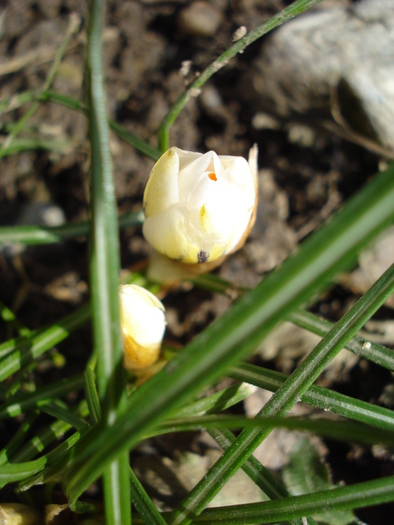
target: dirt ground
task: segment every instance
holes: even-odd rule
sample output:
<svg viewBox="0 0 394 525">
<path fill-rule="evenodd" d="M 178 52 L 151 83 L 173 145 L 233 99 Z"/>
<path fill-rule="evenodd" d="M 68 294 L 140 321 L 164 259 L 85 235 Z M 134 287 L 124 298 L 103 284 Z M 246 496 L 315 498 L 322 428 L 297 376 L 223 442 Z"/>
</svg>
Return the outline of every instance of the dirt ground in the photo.
<svg viewBox="0 0 394 525">
<path fill-rule="evenodd" d="M 243 97 L 245 75 L 265 42 L 266 36 L 236 57 L 209 81 L 199 97 L 193 98 L 171 129 L 171 144 L 187 150 L 247 156 L 251 144 L 257 143 L 259 148 L 260 206 L 256 226 L 244 249 L 230 259 L 218 271 L 219 275 L 243 285 L 252 286 L 287 256 L 303 238 L 353 194 L 377 171 L 380 159 L 372 153 L 350 142 L 311 126 L 307 142 L 303 138 L 303 131 L 294 121 L 261 127 L 256 120 L 253 105 Z M 109 114 L 129 131 L 156 146 L 159 123 L 190 81 L 231 44 L 234 33 L 241 25 L 251 29 L 291 2 L 281 0 L 214 0 L 208 3 L 212 11 L 196 29 L 185 14 L 192 2 L 149 0 L 131 1 L 109 0 L 104 42 Z M 88 163 L 85 120 L 83 116 L 53 103 L 43 103 L 28 123 L 28 135 L 60 141 L 59 151 L 27 151 L 0 159 L 0 226 L 22 222 L 32 204 L 51 203 L 61 210 L 68 222 L 88 219 L 86 170 Z M 79 99 L 83 99 L 83 65 L 87 3 L 74 0 L 7 0 L 0 6 L 0 101 L 17 93 L 41 87 L 65 31 L 70 13 L 77 13 L 81 18 L 81 29 L 72 41 L 56 75 L 52 89 Z M 88 299 L 87 245 L 84 238 L 58 245 L 31 247 L 16 255 L 0 251 L 0 300 L 16 310 L 20 320 L 32 329 L 48 324 L 72 311 Z M 165 300 L 168 317 L 167 338 L 184 344 L 229 306 L 229 299 L 199 290 L 171 293 Z M 143 189 L 153 162 L 113 135 L 111 141 L 119 213 L 141 209 Z M 327 459 L 332 468 L 334 480 L 350 483 L 392 473 L 393 468 L 387 456 L 374 457 L 370 451 L 345 445 L 327 443 Z M 369 401 L 378 402 L 391 376 L 372 364 L 363 363 L 354 369 L 341 364 L 335 376 L 328 376 L 324 385 Z M 70 373 L 80 370 L 90 353 L 90 332 L 88 327 L 75 334 L 59 348 L 67 357 L 65 367 Z M 354 300 L 354 295 L 339 284 L 316 304 L 315 311 L 335 322 Z M 139 228 L 128 228 L 121 233 L 122 267 L 128 268 L 147 257 L 148 250 Z M 261 352 L 254 362 L 290 371 L 299 355 L 278 360 L 275 353 L 266 358 Z M 388 507 L 381 507 L 381 511 L 362 511 L 358 515 L 370 524 L 388 523 Z M 55 380 L 65 374 L 45 358 L 40 371 L 43 382 Z M 2 115 L 0 132 L 3 139 L 10 125 L 24 114 L 23 108 Z M 156 440 L 153 446 L 172 459 L 180 444 Z M 1 341 L 9 337 L 5 325 L 0 325 Z M 0 497 L 3 502 L 12 497 L 10 491 L 4 491 Z M 382 308 L 381 318 L 389 317 L 389 310 Z"/>
</svg>

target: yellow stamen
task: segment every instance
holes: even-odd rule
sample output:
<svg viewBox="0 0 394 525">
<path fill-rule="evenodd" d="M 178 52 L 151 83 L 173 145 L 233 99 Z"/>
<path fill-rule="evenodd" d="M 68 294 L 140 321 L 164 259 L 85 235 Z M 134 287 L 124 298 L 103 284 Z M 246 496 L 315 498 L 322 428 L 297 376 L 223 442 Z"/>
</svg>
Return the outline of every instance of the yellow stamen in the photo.
<svg viewBox="0 0 394 525">
<path fill-rule="evenodd" d="M 199 214 L 199 218 L 202 226 L 205 232 L 208 233 L 210 229 L 210 222 L 208 213 L 204 204 L 200 209 Z"/>
</svg>

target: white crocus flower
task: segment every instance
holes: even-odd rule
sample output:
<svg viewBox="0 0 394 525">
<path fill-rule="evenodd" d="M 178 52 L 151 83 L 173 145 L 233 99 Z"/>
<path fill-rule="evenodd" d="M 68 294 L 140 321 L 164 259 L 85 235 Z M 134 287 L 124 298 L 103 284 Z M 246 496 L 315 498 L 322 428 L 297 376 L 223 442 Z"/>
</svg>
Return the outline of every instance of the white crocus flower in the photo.
<svg viewBox="0 0 394 525">
<path fill-rule="evenodd" d="M 119 287 L 120 305 L 120 317 L 124 346 L 124 365 L 127 370 L 136 372 L 146 368 L 156 362 L 160 353 L 160 349 L 166 326 L 165 313 L 165 309 L 162 303 L 149 291 L 137 285 L 123 285 Z"/>
<path fill-rule="evenodd" d="M 257 198 L 255 169 L 242 157 L 218 156 L 213 150 L 204 154 L 191 152 L 172 147 L 158 160 L 151 172 L 144 194 L 144 210 L 146 219 L 143 226 L 143 233 L 148 242 L 161 254 L 184 263 L 203 263 L 213 261 L 236 250 L 243 244 L 254 220 L 254 212 Z"/>
</svg>

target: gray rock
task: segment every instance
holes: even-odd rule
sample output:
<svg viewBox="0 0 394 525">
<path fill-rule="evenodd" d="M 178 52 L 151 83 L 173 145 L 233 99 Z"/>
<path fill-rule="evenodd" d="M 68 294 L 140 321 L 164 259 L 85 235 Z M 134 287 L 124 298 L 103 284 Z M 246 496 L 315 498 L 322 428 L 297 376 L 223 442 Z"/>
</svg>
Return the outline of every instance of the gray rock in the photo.
<svg viewBox="0 0 394 525">
<path fill-rule="evenodd" d="M 384 146 L 394 150 L 394 0 L 363 0 L 349 8 L 320 10 L 302 16 L 280 28 L 264 43 L 261 54 L 243 82 L 247 97 L 252 100 L 257 110 L 270 111 L 286 118 L 296 114 L 325 118 L 335 111 L 354 129 L 379 141 Z"/>
</svg>

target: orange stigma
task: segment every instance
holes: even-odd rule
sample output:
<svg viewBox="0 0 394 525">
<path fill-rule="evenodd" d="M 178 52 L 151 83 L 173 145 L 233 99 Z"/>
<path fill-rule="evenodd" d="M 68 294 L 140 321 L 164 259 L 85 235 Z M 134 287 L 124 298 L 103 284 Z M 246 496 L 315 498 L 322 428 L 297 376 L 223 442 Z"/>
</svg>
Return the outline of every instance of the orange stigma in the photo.
<svg viewBox="0 0 394 525">
<path fill-rule="evenodd" d="M 208 176 L 211 180 L 216 181 L 217 181 L 217 178 L 215 173 L 213 172 L 211 173 L 209 173 Z"/>
</svg>

